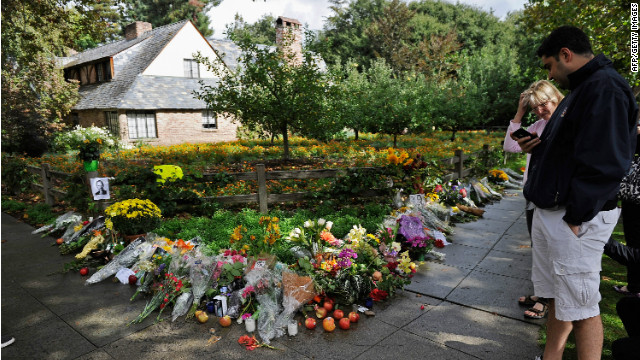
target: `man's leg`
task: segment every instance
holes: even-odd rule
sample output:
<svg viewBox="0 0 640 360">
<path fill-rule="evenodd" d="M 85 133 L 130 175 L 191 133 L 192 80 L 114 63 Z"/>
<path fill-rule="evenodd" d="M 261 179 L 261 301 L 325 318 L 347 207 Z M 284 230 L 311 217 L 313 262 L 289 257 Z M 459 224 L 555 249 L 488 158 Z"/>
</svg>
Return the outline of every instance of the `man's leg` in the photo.
<svg viewBox="0 0 640 360">
<path fill-rule="evenodd" d="M 577 353 L 580 360 L 597 360 L 601 359 L 603 343 L 603 327 L 600 315 L 598 315 L 590 318 L 573 322 Z"/>
<path fill-rule="evenodd" d="M 544 360 L 562 360 L 562 356 L 566 343 L 568 337 L 573 328 L 573 323 L 569 321 L 561 321 L 556 318 L 555 313 L 555 303 L 554 299 L 549 299 L 549 313 L 546 325 L 547 334 L 544 354 L 543 356 Z"/>
</svg>

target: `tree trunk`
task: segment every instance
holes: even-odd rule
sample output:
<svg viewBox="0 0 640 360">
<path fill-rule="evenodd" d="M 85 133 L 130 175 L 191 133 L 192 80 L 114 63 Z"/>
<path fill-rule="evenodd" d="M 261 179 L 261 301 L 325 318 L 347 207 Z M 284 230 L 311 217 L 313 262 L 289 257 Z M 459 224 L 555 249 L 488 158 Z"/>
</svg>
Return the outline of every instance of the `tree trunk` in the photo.
<svg viewBox="0 0 640 360">
<path fill-rule="evenodd" d="M 354 129 L 355 139 L 356 140 L 360 139 L 359 138 L 359 133 L 358 129 Z"/>
<path fill-rule="evenodd" d="M 451 142 L 455 141 L 455 138 L 457 130 L 452 130 L 452 135 L 450 140 Z"/>
<path fill-rule="evenodd" d="M 397 134 L 394 134 L 393 137 L 393 147 L 396 148 L 397 148 Z"/>
<path fill-rule="evenodd" d="M 288 136 L 287 127 L 286 126 L 282 129 L 283 141 L 283 158 L 284 160 L 288 160 L 289 158 L 289 149 Z"/>
</svg>

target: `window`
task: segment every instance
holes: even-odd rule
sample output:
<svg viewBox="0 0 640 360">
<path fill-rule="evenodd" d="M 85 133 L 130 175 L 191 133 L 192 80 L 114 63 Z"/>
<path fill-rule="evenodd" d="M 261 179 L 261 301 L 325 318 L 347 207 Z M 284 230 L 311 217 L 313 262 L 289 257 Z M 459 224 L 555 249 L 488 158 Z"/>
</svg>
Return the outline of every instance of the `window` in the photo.
<svg viewBox="0 0 640 360">
<path fill-rule="evenodd" d="M 108 128 L 111 133 L 112 134 L 118 137 L 120 136 L 120 129 L 119 124 L 118 115 L 116 111 L 107 111 L 109 112 L 105 112 L 106 119 L 106 123 Z"/>
<path fill-rule="evenodd" d="M 157 138 L 155 115 L 155 113 L 151 112 L 127 112 L 127 119 L 129 135 L 129 139 Z"/>
<path fill-rule="evenodd" d="M 199 78 L 199 65 L 197 61 L 193 59 L 184 59 L 184 76 L 188 78 Z"/>
<path fill-rule="evenodd" d="M 74 127 L 80 125 L 79 113 L 75 112 L 71 113 L 71 118 L 72 124 Z"/>
<path fill-rule="evenodd" d="M 217 120 L 214 112 L 209 110 L 206 110 L 202 112 L 202 125 L 204 129 L 217 129 Z"/>
</svg>

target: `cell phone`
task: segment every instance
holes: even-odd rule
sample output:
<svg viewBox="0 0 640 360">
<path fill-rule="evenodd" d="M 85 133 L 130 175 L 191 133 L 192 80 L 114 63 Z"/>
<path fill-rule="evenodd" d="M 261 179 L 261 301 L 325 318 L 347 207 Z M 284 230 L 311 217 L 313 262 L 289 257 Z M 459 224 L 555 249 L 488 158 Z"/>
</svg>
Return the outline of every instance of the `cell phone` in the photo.
<svg viewBox="0 0 640 360">
<path fill-rule="evenodd" d="M 518 139 L 520 139 L 528 136 L 529 137 L 532 139 L 536 138 L 538 136 L 533 134 L 532 134 L 522 128 L 520 128 L 513 132 L 513 136 L 517 138 Z"/>
</svg>

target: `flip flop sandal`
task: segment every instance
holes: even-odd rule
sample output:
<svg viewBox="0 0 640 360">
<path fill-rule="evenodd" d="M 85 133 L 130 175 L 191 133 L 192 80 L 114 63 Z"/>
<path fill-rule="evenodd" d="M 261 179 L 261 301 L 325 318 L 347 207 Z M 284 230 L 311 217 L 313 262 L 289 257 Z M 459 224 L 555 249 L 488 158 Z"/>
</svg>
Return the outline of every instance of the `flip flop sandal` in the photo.
<svg viewBox="0 0 640 360">
<path fill-rule="evenodd" d="M 640 293 L 634 293 L 630 292 L 627 290 L 625 290 L 626 286 L 614 285 L 613 287 L 615 291 L 621 294 L 628 296 L 640 297 Z"/>
<path fill-rule="evenodd" d="M 524 317 L 526 318 L 533 319 L 542 319 L 547 316 L 548 310 L 548 306 L 545 304 L 543 304 L 543 309 L 541 310 L 536 309 L 532 307 L 526 310 L 529 312 L 533 313 L 533 315 L 531 314 L 524 313 Z"/>
<path fill-rule="evenodd" d="M 527 295 L 524 300 L 522 300 L 518 299 L 518 301 L 519 305 L 523 306 L 527 306 L 531 307 L 531 306 L 535 305 L 536 301 L 537 302 L 539 301 L 532 298 L 536 296 L 534 295 Z"/>
</svg>

